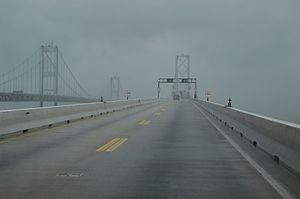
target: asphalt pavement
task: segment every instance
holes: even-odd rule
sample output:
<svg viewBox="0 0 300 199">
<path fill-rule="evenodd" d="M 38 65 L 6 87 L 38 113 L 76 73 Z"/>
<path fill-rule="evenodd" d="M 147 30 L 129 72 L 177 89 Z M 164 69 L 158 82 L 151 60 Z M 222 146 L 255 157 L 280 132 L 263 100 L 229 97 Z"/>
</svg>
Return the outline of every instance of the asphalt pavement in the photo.
<svg viewBox="0 0 300 199">
<path fill-rule="evenodd" d="M 282 198 L 278 192 L 271 185 L 212 125 L 202 113 L 197 110 L 191 101 L 169 101 L 161 103 L 142 106 L 102 116 L 79 121 L 60 126 L 29 133 L 0 141 L 0 198 L 6 199 L 15 198 L 45 199 L 49 198 L 53 199 L 66 198 L 76 199 L 87 198 L 203 198 L 226 198 L 231 199 L 264 198 Z"/>
</svg>

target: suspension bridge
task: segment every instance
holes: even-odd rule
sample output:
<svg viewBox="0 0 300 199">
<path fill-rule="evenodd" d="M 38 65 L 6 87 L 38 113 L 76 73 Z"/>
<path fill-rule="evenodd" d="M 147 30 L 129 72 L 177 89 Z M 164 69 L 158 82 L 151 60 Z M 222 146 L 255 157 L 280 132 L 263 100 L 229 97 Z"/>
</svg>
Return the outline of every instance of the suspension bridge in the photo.
<svg viewBox="0 0 300 199">
<path fill-rule="evenodd" d="M 74 199 L 89 198 L 208 198 L 249 199 L 282 198 L 287 199 L 300 198 L 300 125 L 286 122 L 237 109 L 231 102 L 226 106 L 208 101 L 198 99 L 196 78 L 190 76 L 189 55 L 178 55 L 176 59 L 175 76 L 157 78 L 157 98 L 147 99 L 134 99 L 38 108 L 0 111 L 0 198 L 47 198 L 51 199 L 70 198 Z M 40 102 L 42 107 L 44 101 L 77 101 L 81 102 L 98 100 L 90 96 L 77 80 L 64 60 L 57 46 L 43 46 L 19 66 L 1 76 L 1 100 L 35 100 Z M 110 98 L 120 99 L 120 78 L 115 76 L 110 78 Z M 167 84 L 172 85 L 172 99 L 159 99 L 162 87 Z"/>
<path fill-rule="evenodd" d="M 44 101 L 53 102 L 55 106 L 60 102 L 93 102 L 100 101 L 88 93 L 79 82 L 66 62 L 58 46 L 48 45 L 41 45 L 31 56 L 27 58 L 21 63 L 7 72 L 0 75 L 0 101 L 39 101 L 42 108 Z"/>
</svg>

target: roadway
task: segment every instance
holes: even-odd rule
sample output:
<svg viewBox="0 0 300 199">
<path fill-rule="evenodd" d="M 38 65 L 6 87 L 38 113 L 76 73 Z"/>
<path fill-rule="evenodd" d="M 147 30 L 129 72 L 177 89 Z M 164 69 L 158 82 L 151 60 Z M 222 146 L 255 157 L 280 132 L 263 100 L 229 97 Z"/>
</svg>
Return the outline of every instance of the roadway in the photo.
<svg viewBox="0 0 300 199">
<path fill-rule="evenodd" d="M 25 134 L 0 141 L 0 198 L 28 198 L 32 199 L 63 198 L 185 198 L 282 198 L 274 188 L 225 138 L 189 100 L 179 102 L 168 102 L 137 107 L 123 111 L 79 121 L 64 125 Z M 297 190 L 299 180 L 295 178 L 293 184 Z"/>
</svg>

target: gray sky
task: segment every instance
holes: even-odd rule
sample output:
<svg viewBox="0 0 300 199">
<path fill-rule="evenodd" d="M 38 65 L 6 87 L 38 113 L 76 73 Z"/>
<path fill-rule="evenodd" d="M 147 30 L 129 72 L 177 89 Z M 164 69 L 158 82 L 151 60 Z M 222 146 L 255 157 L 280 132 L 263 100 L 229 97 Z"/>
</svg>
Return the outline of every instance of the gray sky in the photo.
<svg viewBox="0 0 300 199">
<path fill-rule="evenodd" d="M 156 79 L 161 76 L 174 76 L 175 55 L 183 53 L 189 54 L 191 58 L 191 71 L 193 76 L 198 78 L 199 95 L 203 97 L 204 89 L 213 91 L 213 100 L 224 104 L 229 96 L 233 99 L 233 104 L 243 109 L 277 118 L 300 123 L 300 45 L 300 1 L 296 0 L 225 0 L 105 0 L 53 0 L 49 1 L 37 0 L 0 0 L 0 66 L 1 72 L 5 72 L 33 53 L 41 44 L 53 42 L 59 46 L 67 62 L 84 87 L 98 95 L 108 86 L 109 76 L 116 75 L 121 77 L 123 89 L 131 89 L 134 97 L 156 96 Z M 162 91 L 165 95 L 169 95 L 170 89 L 166 85 Z"/>
</svg>

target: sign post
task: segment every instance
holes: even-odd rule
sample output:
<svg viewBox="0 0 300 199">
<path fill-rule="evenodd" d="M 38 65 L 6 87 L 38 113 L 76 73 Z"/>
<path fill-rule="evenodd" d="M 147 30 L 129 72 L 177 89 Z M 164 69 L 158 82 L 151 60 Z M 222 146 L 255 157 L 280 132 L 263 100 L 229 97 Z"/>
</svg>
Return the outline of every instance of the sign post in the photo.
<svg viewBox="0 0 300 199">
<path fill-rule="evenodd" d="M 205 90 L 205 97 L 208 102 L 209 100 L 209 98 L 212 94 L 213 93 L 209 90 Z"/>
<path fill-rule="evenodd" d="M 131 91 L 130 90 L 126 90 L 124 91 L 124 95 L 126 99 L 127 100 L 128 100 L 131 94 Z"/>
</svg>

